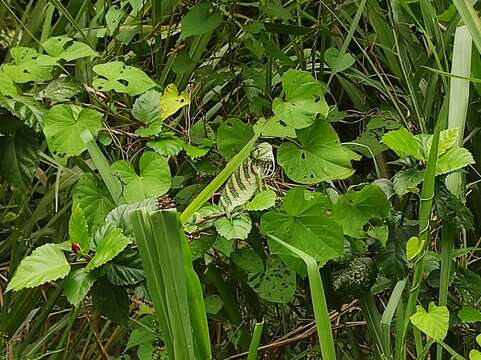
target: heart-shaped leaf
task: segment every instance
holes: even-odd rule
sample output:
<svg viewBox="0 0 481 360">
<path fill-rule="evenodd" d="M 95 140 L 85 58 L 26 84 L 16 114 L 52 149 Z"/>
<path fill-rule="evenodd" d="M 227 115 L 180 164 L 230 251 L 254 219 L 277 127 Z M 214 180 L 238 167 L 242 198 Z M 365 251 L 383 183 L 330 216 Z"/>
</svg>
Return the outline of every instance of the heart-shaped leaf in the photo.
<svg viewBox="0 0 481 360">
<path fill-rule="evenodd" d="M 435 340 L 442 341 L 446 336 L 448 331 L 449 325 L 449 309 L 445 306 L 436 306 L 434 302 L 429 303 L 428 312 L 421 306 L 417 306 L 417 310 L 415 314 L 410 317 L 411 323 L 415 326 L 425 334 Z"/>
<path fill-rule="evenodd" d="M 52 107 L 47 113 L 44 118 L 44 131 L 50 151 L 51 151 L 58 160 L 65 161 L 69 157 L 79 155 L 87 148 L 81 137 L 81 133 L 87 129 L 95 138 L 102 126 L 102 114 L 94 110 L 85 108 L 75 105 L 60 104 Z"/>
<path fill-rule="evenodd" d="M 297 129 L 305 128 L 313 124 L 319 114 L 326 119 L 329 109 L 324 97 L 324 90 L 320 82 L 313 78 L 313 76 L 308 72 L 292 70 L 288 70 L 282 77 L 282 84 L 285 94 L 285 101 L 280 98 L 275 98 L 272 105 L 273 112 L 287 125 Z"/>
<path fill-rule="evenodd" d="M 169 84 L 164 90 L 160 98 L 160 117 L 161 121 L 174 114 L 183 107 L 188 105 L 190 102 L 190 97 L 188 93 L 184 91 L 180 93 L 175 85 L 176 84 Z"/>
<path fill-rule="evenodd" d="M 341 57 L 339 51 L 337 48 L 330 47 L 325 52 L 325 60 L 328 65 L 331 69 L 333 73 L 338 73 L 348 69 L 356 62 L 353 56 L 349 54 L 343 54 Z"/>
<path fill-rule="evenodd" d="M 232 218 L 223 217 L 219 219 L 217 219 L 214 223 L 216 229 L 219 234 L 228 240 L 234 239 L 238 239 L 242 240 L 246 239 L 250 232 L 252 227 L 252 222 L 249 216 L 245 214 L 240 214 Z"/>
<path fill-rule="evenodd" d="M 112 164 L 112 169 L 120 178 L 123 184 L 123 195 L 128 202 L 133 202 L 163 195 L 169 190 L 171 183 L 171 178 L 170 169 L 166 158 L 154 152 L 149 151 L 144 153 L 141 158 L 139 164 L 139 173 L 138 175 L 131 164 L 123 159 Z"/>
<path fill-rule="evenodd" d="M 161 93 L 155 90 L 151 90 L 138 97 L 133 105 L 132 114 L 135 118 L 135 119 L 145 124 L 149 124 L 156 120 L 159 120 L 161 116 L 160 101 Z"/>
<path fill-rule="evenodd" d="M 353 172 L 351 165 L 351 156 L 342 147 L 336 133 L 329 123 L 323 120 L 320 120 L 308 128 L 297 131 L 300 146 L 290 142 L 281 144 L 278 150 L 277 156 L 279 165 L 283 168 L 287 176 L 294 181 L 303 184 L 314 184 L 323 181 L 342 179 L 349 177 Z"/>
<path fill-rule="evenodd" d="M 226 159 L 231 159 L 235 155 L 250 141 L 254 134 L 252 127 L 246 124 L 239 119 L 235 118 L 230 118 L 223 122 L 219 127 L 217 133 L 217 147 L 220 154 Z"/>
</svg>

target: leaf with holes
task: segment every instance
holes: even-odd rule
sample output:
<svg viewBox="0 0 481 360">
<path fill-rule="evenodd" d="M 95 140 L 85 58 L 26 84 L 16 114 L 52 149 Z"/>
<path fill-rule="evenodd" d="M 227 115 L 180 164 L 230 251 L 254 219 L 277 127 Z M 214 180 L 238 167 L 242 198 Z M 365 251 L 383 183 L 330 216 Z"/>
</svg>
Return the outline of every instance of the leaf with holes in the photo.
<svg viewBox="0 0 481 360">
<path fill-rule="evenodd" d="M 288 303 L 293 298 L 296 287 L 296 274 L 288 269 L 281 261 L 278 257 L 268 257 L 266 263 L 266 271 L 262 273 L 251 274 L 249 278 L 249 286 L 262 298 L 271 302 L 280 303 Z"/>
<path fill-rule="evenodd" d="M 240 214 L 236 216 L 231 218 L 223 217 L 215 221 L 214 224 L 217 231 L 220 235 L 229 240 L 234 239 L 239 239 L 243 240 L 247 238 L 251 230 L 252 226 L 252 222 L 249 216 L 245 214 Z"/>
<path fill-rule="evenodd" d="M 139 174 L 136 173 L 131 163 L 124 160 L 117 161 L 112 164 L 112 169 L 120 178 L 123 184 L 123 195 L 128 202 L 133 202 L 163 195 L 169 190 L 171 183 L 171 175 L 169 165 L 166 158 L 154 152 L 144 152 L 139 163 Z"/>
<path fill-rule="evenodd" d="M 110 195 L 103 185 L 104 184 L 99 184 L 93 174 L 85 173 L 79 180 L 77 184 L 75 185 L 73 193 L 73 202 L 74 206 L 80 206 L 82 209 L 91 232 L 93 234 L 104 221 L 106 216 L 115 206 L 113 201 Z"/>
<path fill-rule="evenodd" d="M 355 238 L 364 238 L 366 234 L 363 228 L 370 220 L 376 218 L 385 219 L 389 212 L 390 206 L 385 194 L 377 185 L 365 185 L 360 191 L 350 190 L 345 194 L 339 197 L 333 208 L 333 215 L 336 221 L 342 225 L 345 234 Z"/>
<path fill-rule="evenodd" d="M 226 159 L 231 159 L 235 155 L 250 141 L 254 134 L 252 127 L 246 124 L 239 119 L 235 118 L 230 118 L 223 122 L 219 127 L 217 131 L 217 147 L 220 154 Z"/>
<path fill-rule="evenodd" d="M 111 260 L 118 255 L 121 251 L 125 249 L 130 242 L 128 238 L 123 235 L 122 230 L 118 228 L 110 227 L 103 235 L 97 244 L 96 248 L 96 252 L 85 268 L 86 272 L 90 271 L 103 265 Z"/>
<path fill-rule="evenodd" d="M 17 130 L 14 134 L 7 136 L 0 136 L 0 178 L 3 178 L 18 188 L 27 188 L 31 185 L 33 177 L 39 163 L 40 158 L 38 141 L 35 133 L 29 128 L 24 127 Z"/>
<path fill-rule="evenodd" d="M 57 63 L 55 58 L 47 55 L 40 54 L 34 49 L 26 47 L 16 47 L 10 49 L 10 53 L 15 63 L 16 64 L 7 64 L 3 66 L 3 71 L 8 75 L 10 79 L 16 83 L 26 83 L 31 81 L 38 82 L 46 81 L 52 79 L 52 70 Z"/>
<path fill-rule="evenodd" d="M 353 171 L 351 167 L 351 157 L 349 153 L 343 149 L 336 133 L 330 124 L 323 120 L 319 120 L 308 128 L 296 131 L 301 146 L 291 142 L 281 144 L 277 153 L 277 159 L 279 164 L 284 170 L 287 176 L 294 181 L 304 184 L 314 184 L 323 181 L 344 179 L 352 175 Z"/>
<path fill-rule="evenodd" d="M 44 121 L 44 131 L 49 148 L 56 158 L 65 163 L 68 157 L 79 155 L 87 148 L 80 135 L 84 130 L 88 130 L 95 138 L 102 126 L 102 114 L 94 110 L 85 108 L 75 105 L 60 104 L 52 107 L 45 116 Z"/>
<path fill-rule="evenodd" d="M 133 106 L 132 113 L 135 119 L 145 124 L 148 124 L 160 119 L 161 114 L 160 105 L 160 99 L 161 93 L 155 90 L 151 90 L 138 97 L 135 102 Z"/>
<path fill-rule="evenodd" d="M 70 272 L 70 266 L 63 253 L 56 244 L 45 244 L 35 249 L 30 256 L 25 257 L 20 263 L 7 286 L 6 291 L 17 291 L 26 288 L 31 288 L 36 287 L 50 281 L 54 281 L 58 279 L 63 278 Z"/>
<path fill-rule="evenodd" d="M 263 231 L 271 234 L 292 245 L 311 256 L 320 262 L 324 262 L 342 255 L 344 247 L 344 240 L 341 227 L 334 221 L 327 216 L 327 208 L 326 206 L 329 202 L 326 196 L 319 194 L 315 196 L 301 187 L 290 189 L 285 196 L 282 209 L 270 211 L 264 214 L 261 219 L 261 227 Z M 273 242 L 269 242 L 270 249 L 274 253 L 291 256 L 291 253 L 287 250 Z"/>
<path fill-rule="evenodd" d="M 449 326 L 449 309 L 445 306 L 436 306 L 434 302 L 430 302 L 427 312 L 422 306 L 417 306 L 417 312 L 410 317 L 411 323 L 415 326 L 425 334 L 435 340 L 440 341 L 444 340 L 447 334 Z"/>
<path fill-rule="evenodd" d="M 244 248 L 234 251 L 230 256 L 233 263 L 243 270 L 248 273 L 255 274 L 264 272 L 264 266 L 262 258 L 258 254 L 257 252 L 249 248 Z"/>
<path fill-rule="evenodd" d="M 113 90 L 119 93 L 126 93 L 131 96 L 136 96 L 144 93 L 158 85 L 155 82 L 139 68 L 127 65 L 120 61 L 116 61 L 94 66 L 93 70 L 97 75 L 92 84 L 97 89 L 101 91 L 108 91 Z"/>
<path fill-rule="evenodd" d="M 164 90 L 160 98 L 160 120 L 162 121 L 174 114 L 183 107 L 190 104 L 190 97 L 188 93 L 184 91 L 180 93 L 175 85 L 176 84 L 169 84 Z"/>
<path fill-rule="evenodd" d="M 311 74 L 307 72 L 294 70 L 289 70 L 282 76 L 282 84 L 285 94 L 285 101 L 280 98 L 275 98 L 272 104 L 272 110 L 277 117 L 289 126 L 298 129 L 306 128 L 313 124 L 319 114 L 326 119 L 329 109 L 327 103 L 324 98 L 324 90 L 320 82 L 313 78 Z"/>
<path fill-rule="evenodd" d="M 69 99 L 82 92 L 82 86 L 74 81 L 73 79 L 64 76 L 59 78 L 52 81 L 42 90 L 38 94 L 38 98 L 43 99 L 47 99 L 52 100 L 56 102 L 67 102 Z"/>
<path fill-rule="evenodd" d="M 78 41 L 74 41 L 72 38 L 65 36 L 55 36 L 57 37 L 52 37 L 45 41 L 42 45 L 43 48 L 49 55 L 57 60 L 64 60 L 68 62 L 82 58 L 88 57 L 92 58 L 98 56 L 98 53 L 92 49 L 89 45 Z"/>
<path fill-rule="evenodd" d="M 296 128 L 287 124 L 278 116 L 274 116 L 262 122 L 260 119 L 254 126 L 254 130 L 262 129 L 262 136 L 265 137 L 295 138 L 297 137 Z"/>
</svg>

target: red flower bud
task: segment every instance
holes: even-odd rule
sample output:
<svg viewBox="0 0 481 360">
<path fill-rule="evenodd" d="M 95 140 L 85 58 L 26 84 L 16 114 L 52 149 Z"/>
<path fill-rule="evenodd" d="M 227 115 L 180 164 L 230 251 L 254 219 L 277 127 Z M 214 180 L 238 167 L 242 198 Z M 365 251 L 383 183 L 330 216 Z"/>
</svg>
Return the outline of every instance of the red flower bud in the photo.
<svg viewBox="0 0 481 360">
<path fill-rule="evenodd" d="M 71 249 L 73 253 L 77 254 L 79 253 L 81 249 L 80 245 L 76 243 L 72 243 L 71 245 Z"/>
</svg>

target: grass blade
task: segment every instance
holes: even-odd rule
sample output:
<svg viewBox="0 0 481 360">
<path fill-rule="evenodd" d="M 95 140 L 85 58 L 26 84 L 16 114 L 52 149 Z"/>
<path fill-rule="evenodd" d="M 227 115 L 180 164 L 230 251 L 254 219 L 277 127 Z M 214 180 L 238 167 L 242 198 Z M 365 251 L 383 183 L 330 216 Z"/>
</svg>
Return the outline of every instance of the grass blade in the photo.
<svg viewBox="0 0 481 360">
<path fill-rule="evenodd" d="M 283 246 L 300 258 L 301 258 L 306 265 L 312 299 L 312 302 L 320 346 L 323 359 L 328 360 L 332 360 L 336 359 L 336 354 L 332 334 L 329 314 L 323 286 L 319 271 L 319 267 L 315 259 L 302 251 L 291 245 L 272 235 L 268 234 L 267 236 L 272 240 Z"/>
<path fill-rule="evenodd" d="M 259 357 L 257 357 L 257 352 L 260 341 L 261 336 L 264 323 L 264 321 L 263 321 L 259 323 L 256 323 L 254 330 L 254 331 L 249 349 L 247 360 L 255 360 Z"/>
<path fill-rule="evenodd" d="M 481 20 L 478 16 L 476 11 L 473 6 L 471 1 L 467 0 L 453 0 L 453 4 L 454 4 L 463 21 L 467 27 L 477 48 L 480 53 L 481 51 Z"/>
</svg>

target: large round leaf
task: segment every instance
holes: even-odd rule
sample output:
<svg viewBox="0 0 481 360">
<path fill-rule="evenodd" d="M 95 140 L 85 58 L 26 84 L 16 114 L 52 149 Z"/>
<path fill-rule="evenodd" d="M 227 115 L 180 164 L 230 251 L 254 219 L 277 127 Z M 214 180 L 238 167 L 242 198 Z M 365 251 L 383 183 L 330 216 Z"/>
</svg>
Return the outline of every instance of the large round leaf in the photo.
<svg viewBox="0 0 481 360">
<path fill-rule="evenodd" d="M 80 134 L 87 129 L 95 138 L 102 126 L 102 114 L 94 110 L 80 107 L 81 106 L 61 104 L 52 107 L 45 116 L 44 121 L 44 131 L 50 151 L 60 160 L 73 156 L 79 155 L 86 149 L 86 145 L 82 140 Z"/>
<path fill-rule="evenodd" d="M 334 221 L 325 215 L 327 199 L 320 196 L 313 196 L 302 187 L 298 187 L 288 191 L 284 200 L 283 208 L 280 210 L 271 211 L 264 214 L 261 219 L 261 226 L 264 231 L 276 236 L 301 250 L 321 262 L 325 262 L 333 258 L 341 256 L 343 252 L 344 240 L 341 227 Z M 270 246 L 272 252 L 284 255 L 293 255 L 288 251 L 271 241 Z"/>
<path fill-rule="evenodd" d="M 137 174 L 132 165 L 123 159 L 112 164 L 112 169 L 120 178 L 124 186 L 123 195 L 128 202 L 140 201 L 149 198 L 160 196 L 164 194 L 169 190 L 171 183 L 171 175 L 169 166 L 166 158 L 154 152 L 144 152 L 139 162 L 140 174 Z"/>
<path fill-rule="evenodd" d="M 350 162 L 351 158 L 348 152 L 343 149 L 336 133 L 328 122 L 320 120 L 308 128 L 297 131 L 300 146 L 293 143 L 284 143 L 279 147 L 277 156 L 279 165 L 283 168 L 287 176 L 294 181 L 304 184 L 314 184 L 323 181 L 342 179 L 349 177 L 353 172 Z"/>
</svg>

